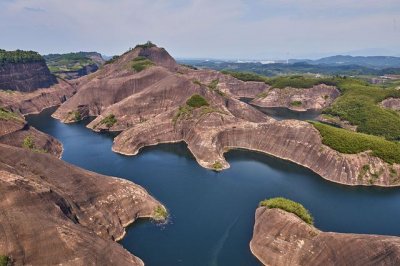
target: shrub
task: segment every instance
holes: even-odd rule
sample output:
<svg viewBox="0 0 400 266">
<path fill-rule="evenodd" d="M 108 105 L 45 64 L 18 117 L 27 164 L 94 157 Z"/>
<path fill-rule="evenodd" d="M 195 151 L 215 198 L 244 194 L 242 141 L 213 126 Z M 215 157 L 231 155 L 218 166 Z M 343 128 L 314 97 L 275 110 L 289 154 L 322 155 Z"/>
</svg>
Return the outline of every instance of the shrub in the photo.
<svg viewBox="0 0 400 266">
<path fill-rule="evenodd" d="M 25 148 L 33 150 L 31 149 L 35 149 L 35 144 L 33 138 L 30 136 L 28 136 L 24 138 L 22 146 Z"/>
<path fill-rule="evenodd" d="M 383 139 L 385 138 L 349 131 L 344 129 L 338 128 L 317 122 L 311 122 L 320 133 L 322 137 L 322 143 L 342 153 L 350 154 L 354 154 L 366 151 L 372 151 L 372 155 L 377 157 L 388 163 L 400 163 L 400 144 Z"/>
<path fill-rule="evenodd" d="M 289 104 L 294 107 L 298 107 L 302 106 L 302 102 L 300 101 L 294 101 Z"/>
<path fill-rule="evenodd" d="M 114 114 L 111 114 L 109 115 L 100 121 L 100 124 L 104 124 L 107 126 L 105 127 L 111 128 L 117 121 L 117 119 L 116 119 Z"/>
<path fill-rule="evenodd" d="M 8 256 L 0 255 L 0 266 L 5 266 L 9 265 L 10 260 Z"/>
<path fill-rule="evenodd" d="M 198 94 L 195 94 L 191 96 L 186 102 L 187 105 L 194 108 L 198 108 L 204 106 L 209 106 L 209 104 L 205 98 Z"/>
<path fill-rule="evenodd" d="M 213 163 L 212 168 L 215 170 L 221 170 L 223 167 L 222 163 L 218 161 L 217 161 Z"/>
<path fill-rule="evenodd" d="M 134 47 L 137 48 L 143 48 L 143 49 L 155 47 L 157 46 L 150 41 L 148 41 L 144 44 L 139 44 Z"/>
<path fill-rule="evenodd" d="M 273 198 L 265 200 L 260 202 L 260 206 L 263 206 L 269 208 L 277 208 L 295 214 L 305 222 L 311 225 L 313 224 L 313 218 L 307 209 L 303 208 L 305 207 L 299 203 L 293 201 L 282 197 L 276 197 L 278 198 Z"/>
<path fill-rule="evenodd" d="M 207 87 L 211 90 L 213 91 L 217 90 L 217 87 L 219 83 L 219 79 L 215 79 L 214 81 L 213 79 Z"/>
<path fill-rule="evenodd" d="M 168 215 L 168 213 L 165 207 L 161 206 L 157 206 L 154 211 L 153 214 L 153 219 L 157 221 L 163 221 L 167 219 Z"/>
<path fill-rule="evenodd" d="M 77 110 L 73 111 L 68 112 L 69 116 L 72 116 L 72 119 L 75 121 L 80 121 L 82 118 L 80 112 Z"/>
<path fill-rule="evenodd" d="M 133 60 L 132 67 L 136 72 L 140 72 L 150 67 L 155 65 L 153 62 L 145 57 L 138 56 Z"/>
</svg>

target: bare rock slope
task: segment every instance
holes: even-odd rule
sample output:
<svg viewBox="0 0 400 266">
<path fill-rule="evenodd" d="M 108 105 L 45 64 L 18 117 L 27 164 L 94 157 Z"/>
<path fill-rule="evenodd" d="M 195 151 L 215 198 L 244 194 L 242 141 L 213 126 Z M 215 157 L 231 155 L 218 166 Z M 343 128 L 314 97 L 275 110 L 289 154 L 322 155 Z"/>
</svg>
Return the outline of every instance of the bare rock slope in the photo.
<svg viewBox="0 0 400 266">
<path fill-rule="evenodd" d="M 265 265 L 378 265 L 400 265 L 400 237 L 372 235 L 348 234 L 328 232 L 323 232 L 308 224 L 295 215 L 279 209 L 269 209 L 266 207 L 259 207 L 256 212 L 253 237 L 250 243 L 250 247 L 253 254 Z"/>
<path fill-rule="evenodd" d="M 146 48 L 138 47 L 122 56 L 112 64 L 105 65 L 103 69 L 89 76 L 77 80 L 77 93 L 63 104 L 53 115 L 64 122 L 73 122 L 88 116 L 97 116 L 87 127 L 97 131 L 107 130 L 123 132 L 114 139 L 113 151 L 128 155 L 136 155 L 142 147 L 161 143 L 185 141 L 201 166 L 216 170 L 221 170 L 230 167 L 222 155 L 230 149 L 239 148 L 259 151 L 292 161 L 309 168 L 329 181 L 352 185 L 370 185 L 371 174 L 379 173 L 378 178 L 374 178 L 374 184 L 384 186 L 399 185 L 400 165 L 395 165 L 391 168 L 383 161 L 366 153 L 350 155 L 341 154 L 323 145 L 319 132 L 309 123 L 293 120 L 277 121 L 265 115 L 249 105 L 237 99 L 241 97 L 252 97 L 270 88 L 265 84 L 254 82 L 247 83 L 211 70 L 195 70 L 177 65 L 164 49 L 156 47 Z M 151 61 L 153 65 L 136 72 L 132 67 L 138 60 L 143 60 L 143 56 Z M 338 94 L 336 88 L 320 85 L 319 90 L 331 100 Z M 187 101 L 196 95 L 200 95 L 206 102 L 198 106 L 190 106 Z M 364 174 L 362 167 L 366 164 L 370 165 L 370 172 Z M 393 178 L 394 170 L 398 178 Z"/>
<path fill-rule="evenodd" d="M 275 88 L 265 92 L 265 95 L 260 95 L 251 102 L 253 104 L 262 107 L 285 107 L 292 110 L 298 111 L 317 110 L 321 110 L 326 107 L 330 105 L 340 94 L 337 88 L 321 84 L 312 87 L 312 88 L 299 89 L 295 88 L 289 88 L 279 89 Z"/>
</svg>

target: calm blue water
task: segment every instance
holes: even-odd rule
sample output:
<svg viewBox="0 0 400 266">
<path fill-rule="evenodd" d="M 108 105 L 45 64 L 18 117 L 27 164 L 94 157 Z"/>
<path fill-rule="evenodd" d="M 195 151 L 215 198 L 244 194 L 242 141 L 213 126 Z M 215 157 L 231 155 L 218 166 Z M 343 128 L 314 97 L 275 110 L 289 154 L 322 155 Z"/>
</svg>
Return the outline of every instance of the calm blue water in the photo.
<svg viewBox="0 0 400 266">
<path fill-rule="evenodd" d="M 310 210 L 315 219 L 315 225 L 321 229 L 342 232 L 369 233 L 400 235 L 400 189 L 358 188 L 347 187 L 328 182 L 306 169 L 285 161 L 260 154 L 244 151 L 232 151 L 227 154 L 227 158 L 231 165 L 231 169 L 218 173 L 201 168 L 188 151 L 185 144 L 162 145 L 143 149 L 137 156 L 127 157 L 111 152 L 112 139 L 111 135 L 95 133 L 84 127 L 86 122 L 70 125 L 65 125 L 49 117 L 53 110 L 49 109 L 39 115 L 32 115 L 27 118 L 31 125 L 58 138 L 64 145 L 63 160 L 99 173 L 125 178 L 143 186 L 153 195 L 167 206 L 171 215 L 170 220 L 166 225 L 160 225 L 144 220 L 135 223 L 129 228 L 127 236 L 120 242 L 124 247 L 142 259 L 148 265 L 191 265 L 260 265 L 249 251 L 249 244 L 252 234 L 255 210 L 259 201 L 269 197 L 283 196 L 302 203 Z"/>
</svg>

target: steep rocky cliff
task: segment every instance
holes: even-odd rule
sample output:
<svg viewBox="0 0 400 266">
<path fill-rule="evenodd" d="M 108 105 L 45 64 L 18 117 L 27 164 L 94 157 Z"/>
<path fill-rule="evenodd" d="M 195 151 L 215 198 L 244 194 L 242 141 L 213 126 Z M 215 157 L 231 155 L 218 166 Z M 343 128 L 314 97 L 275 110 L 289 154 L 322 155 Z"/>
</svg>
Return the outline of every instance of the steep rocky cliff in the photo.
<svg viewBox="0 0 400 266">
<path fill-rule="evenodd" d="M 309 168 L 323 177 L 334 182 L 352 185 L 380 185 L 385 186 L 400 185 L 400 165 L 391 166 L 366 152 L 361 154 L 347 155 L 341 154 L 322 144 L 319 132 L 309 123 L 293 120 L 277 121 L 265 115 L 249 105 L 237 99 L 241 97 L 252 97 L 270 88 L 262 82 L 244 82 L 218 72 L 209 70 L 196 70 L 174 64 L 171 58 L 164 49 L 156 47 L 146 48 L 138 47 L 118 58 L 114 63 L 105 65 L 103 69 L 89 76 L 77 80 L 77 93 L 63 104 L 52 116 L 64 122 L 74 122 L 89 116 L 97 116 L 87 127 L 97 131 L 123 131 L 114 140 L 113 150 L 126 155 L 136 155 L 142 147 L 159 143 L 185 141 L 199 163 L 204 167 L 216 170 L 222 170 L 230 167 L 222 155 L 230 149 L 239 148 L 259 151 L 292 161 Z M 324 103 L 332 100 L 339 94 L 335 88 L 321 85 L 316 87 L 317 92 L 311 94 L 307 97 L 319 99 L 321 95 L 328 95 L 328 100 L 323 97 Z M 187 101 L 196 95 L 204 98 L 205 103 L 201 106 L 190 106 Z M 146 62 L 147 67 L 138 72 L 131 67 L 138 62 L 144 62 L 152 57 L 154 61 Z M 368 173 L 363 172 L 362 167 L 367 164 L 371 167 Z M 370 175 L 375 175 L 372 184 Z"/>
<path fill-rule="evenodd" d="M 256 212 L 253 237 L 250 243 L 250 247 L 253 254 L 265 265 L 378 265 L 400 265 L 400 238 L 396 237 L 372 235 L 349 234 L 345 234 L 329 232 L 323 232 L 308 224 L 295 215 L 279 209 L 269 209 L 266 207 L 259 207 Z"/>
<path fill-rule="evenodd" d="M 24 92 L 31 92 L 37 89 L 42 88 L 47 88 L 53 85 L 57 82 L 56 78 L 51 74 L 44 60 L 42 61 L 29 62 L 17 63 L 10 63 L 0 64 L 0 90 L 8 90 Z"/>
<path fill-rule="evenodd" d="M 128 181 L 106 176 L 83 170 L 68 164 L 48 154 L 36 153 L 23 149 L 0 144 L 0 194 L 2 198 L 0 202 L 0 254 L 4 254 L 11 258 L 15 265 L 143 265 L 142 261 L 131 254 L 114 241 L 124 236 L 124 228 L 139 217 L 153 217 L 155 209 L 161 205 L 142 188 Z"/>
<path fill-rule="evenodd" d="M 14 111 L 23 114 L 38 113 L 45 109 L 50 107 L 59 105 L 64 102 L 73 95 L 76 91 L 75 84 L 61 80 L 57 84 L 49 88 L 38 89 L 32 92 L 4 91 L 0 91 L 0 105 Z"/>
</svg>

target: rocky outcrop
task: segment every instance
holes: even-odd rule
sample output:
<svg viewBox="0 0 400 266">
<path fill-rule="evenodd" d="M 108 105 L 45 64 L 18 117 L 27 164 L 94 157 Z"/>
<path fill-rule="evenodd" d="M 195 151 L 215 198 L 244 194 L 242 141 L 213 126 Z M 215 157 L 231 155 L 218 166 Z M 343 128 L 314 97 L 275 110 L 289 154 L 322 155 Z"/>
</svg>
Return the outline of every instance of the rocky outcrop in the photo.
<svg viewBox="0 0 400 266">
<path fill-rule="evenodd" d="M 16 265 L 144 265 L 141 260 L 131 254 L 114 241 L 124 237 L 125 227 L 140 217 L 153 217 L 155 209 L 161 205 L 142 188 L 128 181 L 101 175 L 75 167 L 47 154 L 36 153 L 20 148 L 0 144 L 0 194 L 2 199 L 0 203 L 0 254 L 9 256 Z"/>
<path fill-rule="evenodd" d="M 282 89 L 276 89 L 278 88 L 271 89 L 264 94 L 266 95 L 260 95 L 250 103 L 262 107 L 285 107 L 292 110 L 297 111 L 317 110 L 321 110 L 326 107 L 330 105 L 340 94 L 336 87 L 320 84 L 307 89 L 286 88 Z"/>
<path fill-rule="evenodd" d="M 57 157 L 61 157 L 62 151 L 62 144 L 57 140 L 51 136 L 39 131 L 32 127 L 27 124 L 23 117 L 18 115 L 19 114 L 14 114 L 14 116 L 8 119 L 0 118 L 0 143 L 6 144 L 12 146 L 23 148 L 36 152 L 41 153 L 47 153 L 53 155 Z"/>
<path fill-rule="evenodd" d="M 25 92 L 31 92 L 36 90 L 40 88 L 47 88 L 53 85 L 57 82 L 56 78 L 51 74 L 44 60 L 43 61 L 39 61 L 27 63 L 8 63 L 0 65 L 0 90 L 7 90 Z"/>
<path fill-rule="evenodd" d="M 229 149 L 240 148 L 259 151 L 292 161 L 308 168 L 330 181 L 351 185 L 378 185 L 385 186 L 400 185 L 400 165 L 389 166 L 381 160 L 366 153 L 351 155 L 341 154 L 323 145 L 319 132 L 309 123 L 294 120 L 276 121 L 238 99 L 245 96 L 249 97 L 269 89 L 264 83 L 243 82 L 215 71 L 203 70 L 195 70 L 180 66 L 176 71 L 157 64 L 140 72 L 136 72 L 127 67 L 140 53 L 141 49 L 136 48 L 120 57 L 115 63 L 108 65 L 88 78 L 82 78 L 77 81 L 78 92 L 61 106 L 52 116 L 65 122 L 73 122 L 78 118 L 89 116 L 97 116 L 87 127 L 97 131 L 123 131 L 114 140 L 113 151 L 127 155 L 136 155 L 142 147 L 161 143 L 185 141 L 200 165 L 209 169 L 222 170 L 230 167 L 222 155 Z M 334 87 L 320 85 L 310 90 L 316 90 L 315 94 L 331 92 L 325 101 L 331 101 L 338 92 Z M 187 101 L 192 95 L 201 95 L 206 101 L 205 105 L 198 107 L 188 106 Z M 366 164 L 371 171 L 367 172 L 362 170 Z M 161 48 L 153 47 L 154 51 Z M 249 92 L 245 93 L 247 87 Z"/>
<path fill-rule="evenodd" d="M 391 109 L 396 111 L 400 111 L 400 98 L 388 98 L 381 102 L 381 106 L 383 106 L 385 108 Z"/>
<path fill-rule="evenodd" d="M 18 113 L 25 114 L 38 113 L 45 109 L 50 107 L 59 105 L 64 102 L 73 95 L 76 91 L 74 84 L 59 79 L 59 83 L 50 88 L 43 88 L 29 93 L 5 91 L 0 91 L 0 105 L 15 112 L 20 112 Z"/>
<path fill-rule="evenodd" d="M 396 265 L 400 264 L 400 238 L 396 237 L 373 235 L 347 234 L 328 232 L 323 232 L 308 224 L 295 215 L 279 209 L 269 209 L 266 207 L 259 207 L 256 212 L 253 237 L 250 243 L 250 247 L 253 254 L 265 265 L 378 265 Z"/>
</svg>

